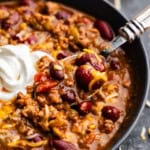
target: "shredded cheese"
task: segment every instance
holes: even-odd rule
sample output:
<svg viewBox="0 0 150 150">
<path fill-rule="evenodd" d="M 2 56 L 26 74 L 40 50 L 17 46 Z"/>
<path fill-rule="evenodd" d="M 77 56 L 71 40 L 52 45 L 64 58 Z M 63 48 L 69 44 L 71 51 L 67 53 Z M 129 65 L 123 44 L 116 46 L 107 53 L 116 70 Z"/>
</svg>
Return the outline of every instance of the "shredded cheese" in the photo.
<svg viewBox="0 0 150 150">
<path fill-rule="evenodd" d="M 94 50 L 90 49 L 85 49 L 87 48 L 83 49 L 84 52 L 94 54 L 97 59 L 97 60 L 102 61 L 101 57 L 102 56 L 98 55 L 97 54 Z"/>
<path fill-rule="evenodd" d="M 8 129 L 12 128 L 16 126 L 16 124 L 4 124 L 4 126 L 3 124 L 1 128 L 4 129 Z"/>
<path fill-rule="evenodd" d="M 9 143 L 8 144 L 9 147 L 14 147 L 14 148 L 18 146 L 18 145 L 23 146 L 35 147 L 39 147 L 43 145 L 46 145 L 48 141 L 47 140 L 43 140 L 35 143 L 36 142 L 31 142 L 24 140 L 17 140 L 17 141 Z"/>
<path fill-rule="evenodd" d="M 91 53 L 95 54 L 95 52 L 93 50 L 84 48 L 83 51 L 87 53 Z"/>
<path fill-rule="evenodd" d="M 99 81 L 104 82 L 108 81 L 107 80 L 107 76 L 106 72 L 101 72 L 93 70 L 92 72 L 93 78 L 94 76 L 93 81 L 92 79 L 90 83 L 89 84 L 89 88 L 88 86 L 89 90 L 92 90 L 92 88 L 94 84 L 95 83 Z"/>
</svg>

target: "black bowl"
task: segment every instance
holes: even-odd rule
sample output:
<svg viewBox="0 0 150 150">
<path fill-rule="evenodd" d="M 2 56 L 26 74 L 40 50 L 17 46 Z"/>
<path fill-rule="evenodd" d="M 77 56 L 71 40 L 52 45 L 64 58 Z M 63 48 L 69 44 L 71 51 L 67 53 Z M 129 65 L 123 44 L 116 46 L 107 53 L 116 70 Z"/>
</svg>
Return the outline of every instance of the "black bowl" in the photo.
<svg viewBox="0 0 150 150">
<path fill-rule="evenodd" d="M 127 109 L 127 113 L 126 117 L 124 121 L 114 138 L 113 138 L 105 149 L 117 149 L 119 146 L 126 138 L 130 133 L 133 128 L 137 122 L 145 103 L 145 98 L 147 94 L 148 88 L 148 60 L 147 56 L 146 51 L 143 47 L 140 40 L 136 40 L 131 44 L 126 44 L 122 47 L 126 52 L 129 60 L 134 71 L 133 70 L 134 86 L 134 91 L 130 100 L 132 102 L 128 105 Z M 65 5 L 67 5 L 74 8 L 91 15 L 97 18 L 100 18 L 105 20 L 109 22 L 109 23 L 117 34 L 117 30 L 127 22 L 127 19 L 110 4 L 107 2 L 99 0 L 55 0 L 53 1 L 59 2 Z"/>
</svg>

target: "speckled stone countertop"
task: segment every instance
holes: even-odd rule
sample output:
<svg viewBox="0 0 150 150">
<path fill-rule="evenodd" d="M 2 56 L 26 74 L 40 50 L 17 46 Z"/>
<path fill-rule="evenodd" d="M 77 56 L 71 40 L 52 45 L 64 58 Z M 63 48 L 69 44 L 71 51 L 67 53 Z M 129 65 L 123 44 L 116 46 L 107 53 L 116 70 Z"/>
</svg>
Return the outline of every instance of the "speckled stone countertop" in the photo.
<svg viewBox="0 0 150 150">
<path fill-rule="evenodd" d="M 142 127 L 146 127 L 146 129 L 150 128 L 150 108 L 145 107 L 142 114 L 141 115 L 137 124 L 134 129 L 130 134 L 128 138 L 122 143 L 119 150 L 150 150 L 150 135 L 149 138 L 147 132 L 146 134 L 146 139 L 145 141 L 141 140 L 140 135 L 142 128 Z M 121 12 L 126 15 L 129 19 L 131 18 L 144 8 L 148 6 L 149 5 L 150 7 L 150 0 L 121 0 Z M 148 53 L 149 59 L 149 64 L 150 62 L 150 31 L 147 31 L 141 38 L 143 42 L 143 44 Z M 150 89 L 148 94 L 147 99 L 150 100 Z M 114 2 L 114 0 L 109 0 L 112 2 Z"/>
</svg>

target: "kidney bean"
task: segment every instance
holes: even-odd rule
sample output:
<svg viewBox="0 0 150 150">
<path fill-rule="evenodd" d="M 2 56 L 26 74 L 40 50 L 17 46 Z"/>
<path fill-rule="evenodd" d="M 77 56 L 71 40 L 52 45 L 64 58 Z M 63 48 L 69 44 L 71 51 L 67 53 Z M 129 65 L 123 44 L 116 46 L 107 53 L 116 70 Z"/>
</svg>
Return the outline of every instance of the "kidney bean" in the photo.
<svg viewBox="0 0 150 150">
<path fill-rule="evenodd" d="M 95 22 L 95 26 L 100 32 L 102 37 L 106 40 L 111 41 L 113 38 L 113 31 L 111 27 L 110 27 L 108 23 L 102 20 L 96 20 Z"/>
<path fill-rule="evenodd" d="M 69 102 L 70 103 L 72 103 L 76 102 L 75 92 L 72 90 L 68 90 L 61 96 L 63 100 Z"/>
<path fill-rule="evenodd" d="M 97 62 L 95 55 L 91 53 L 84 53 L 81 57 L 77 58 L 75 63 L 77 63 L 75 64 L 79 66 L 84 64 L 88 62 L 90 63 L 94 63 Z"/>
<path fill-rule="evenodd" d="M 20 18 L 18 13 L 16 12 L 15 12 L 11 14 L 7 19 L 3 20 L 2 24 L 2 28 L 5 29 L 7 29 L 16 24 L 17 24 Z"/>
<path fill-rule="evenodd" d="M 81 57 L 77 58 L 75 63 L 79 66 L 84 64 L 88 62 L 89 63 L 97 70 L 101 72 L 105 71 L 105 69 L 104 62 L 102 61 L 100 62 L 95 55 L 96 54 L 90 53 L 84 53 Z"/>
<path fill-rule="evenodd" d="M 66 20 L 70 17 L 70 14 L 68 12 L 64 11 L 58 11 L 55 15 L 57 19 L 61 19 Z"/>
<path fill-rule="evenodd" d="M 59 53 L 58 52 L 57 59 L 60 59 L 58 60 L 65 58 L 69 56 L 69 53 L 63 51 Z"/>
<path fill-rule="evenodd" d="M 51 88 L 55 87 L 58 83 L 58 82 L 51 80 L 50 81 L 46 81 L 42 82 L 41 83 L 37 85 L 36 92 L 39 93 L 44 92 L 48 92 Z"/>
<path fill-rule="evenodd" d="M 102 116 L 107 119 L 109 119 L 115 122 L 116 121 L 118 120 L 120 116 L 120 112 L 116 107 L 112 106 L 104 106 L 102 110 Z"/>
<path fill-rule="evenodd" d="M 92 103 L 89 101 L 83 101 L 85 102 L 81 102 L 78 106 L 78 110 L 81 115 L 85 115 L 89 113 L 90 112 L 92 107 Z"/>
<path fill-rule="evenodd" d="M 63 67 L 60 63 L 56 62 L 52 62 L 49 67 L 51 75 L 53 78 L 59 80 L 63 80 L 65 76 L 65 72 Z"/>
<path fill-rule="evenodd" d="M 92 73 L 91 75 L 90 70 L 85 68 L 85 65 L 83 65 L 79 67 L 78 68 L 76 71 L 75 76 L 78 86 L 84 89 L 84 90 L 88 90 L 88 86 L 90 82 L 93 78 Z"/>
<path fill-rule="evenodd" d="M 73 144 L 66 141 L 60 140 L 56 140 L 54 139 L 50 141 L 53 147 L 57 150 L 77 150 L 75 146 L 74 144 L 73 146 Z"/>
</svg>

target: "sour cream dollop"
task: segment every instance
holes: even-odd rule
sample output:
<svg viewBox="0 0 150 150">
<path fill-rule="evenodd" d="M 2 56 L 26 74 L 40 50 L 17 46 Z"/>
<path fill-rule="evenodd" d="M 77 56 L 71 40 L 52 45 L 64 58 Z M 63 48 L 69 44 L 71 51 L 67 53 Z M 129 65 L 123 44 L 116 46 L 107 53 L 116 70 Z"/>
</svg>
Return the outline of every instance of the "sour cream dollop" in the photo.
<svg viewBox="0 0 150 150">
<path fill-rule="evenodd" d="M 37 51 L 31 52 L 31 51 L 28 46 L 21 44 L 23 45 L 19 45 L 13 46 L 15 45 L 9 45 L 1 46 L 0 49 L 0 100 L 5 100 L 5 101 L 9 100 L 13 98 L 17 95 L 18 92 L 21 92 L 26 93 L 26 86 L 31 84 L 33 81 L 34 76 L 36 72 L 35 65 L 38 60 L 44 56 L 48 56 L 51 60 L 54 60 L 52 56 L 46 53 L 41 51 Z"/>
</svg>

